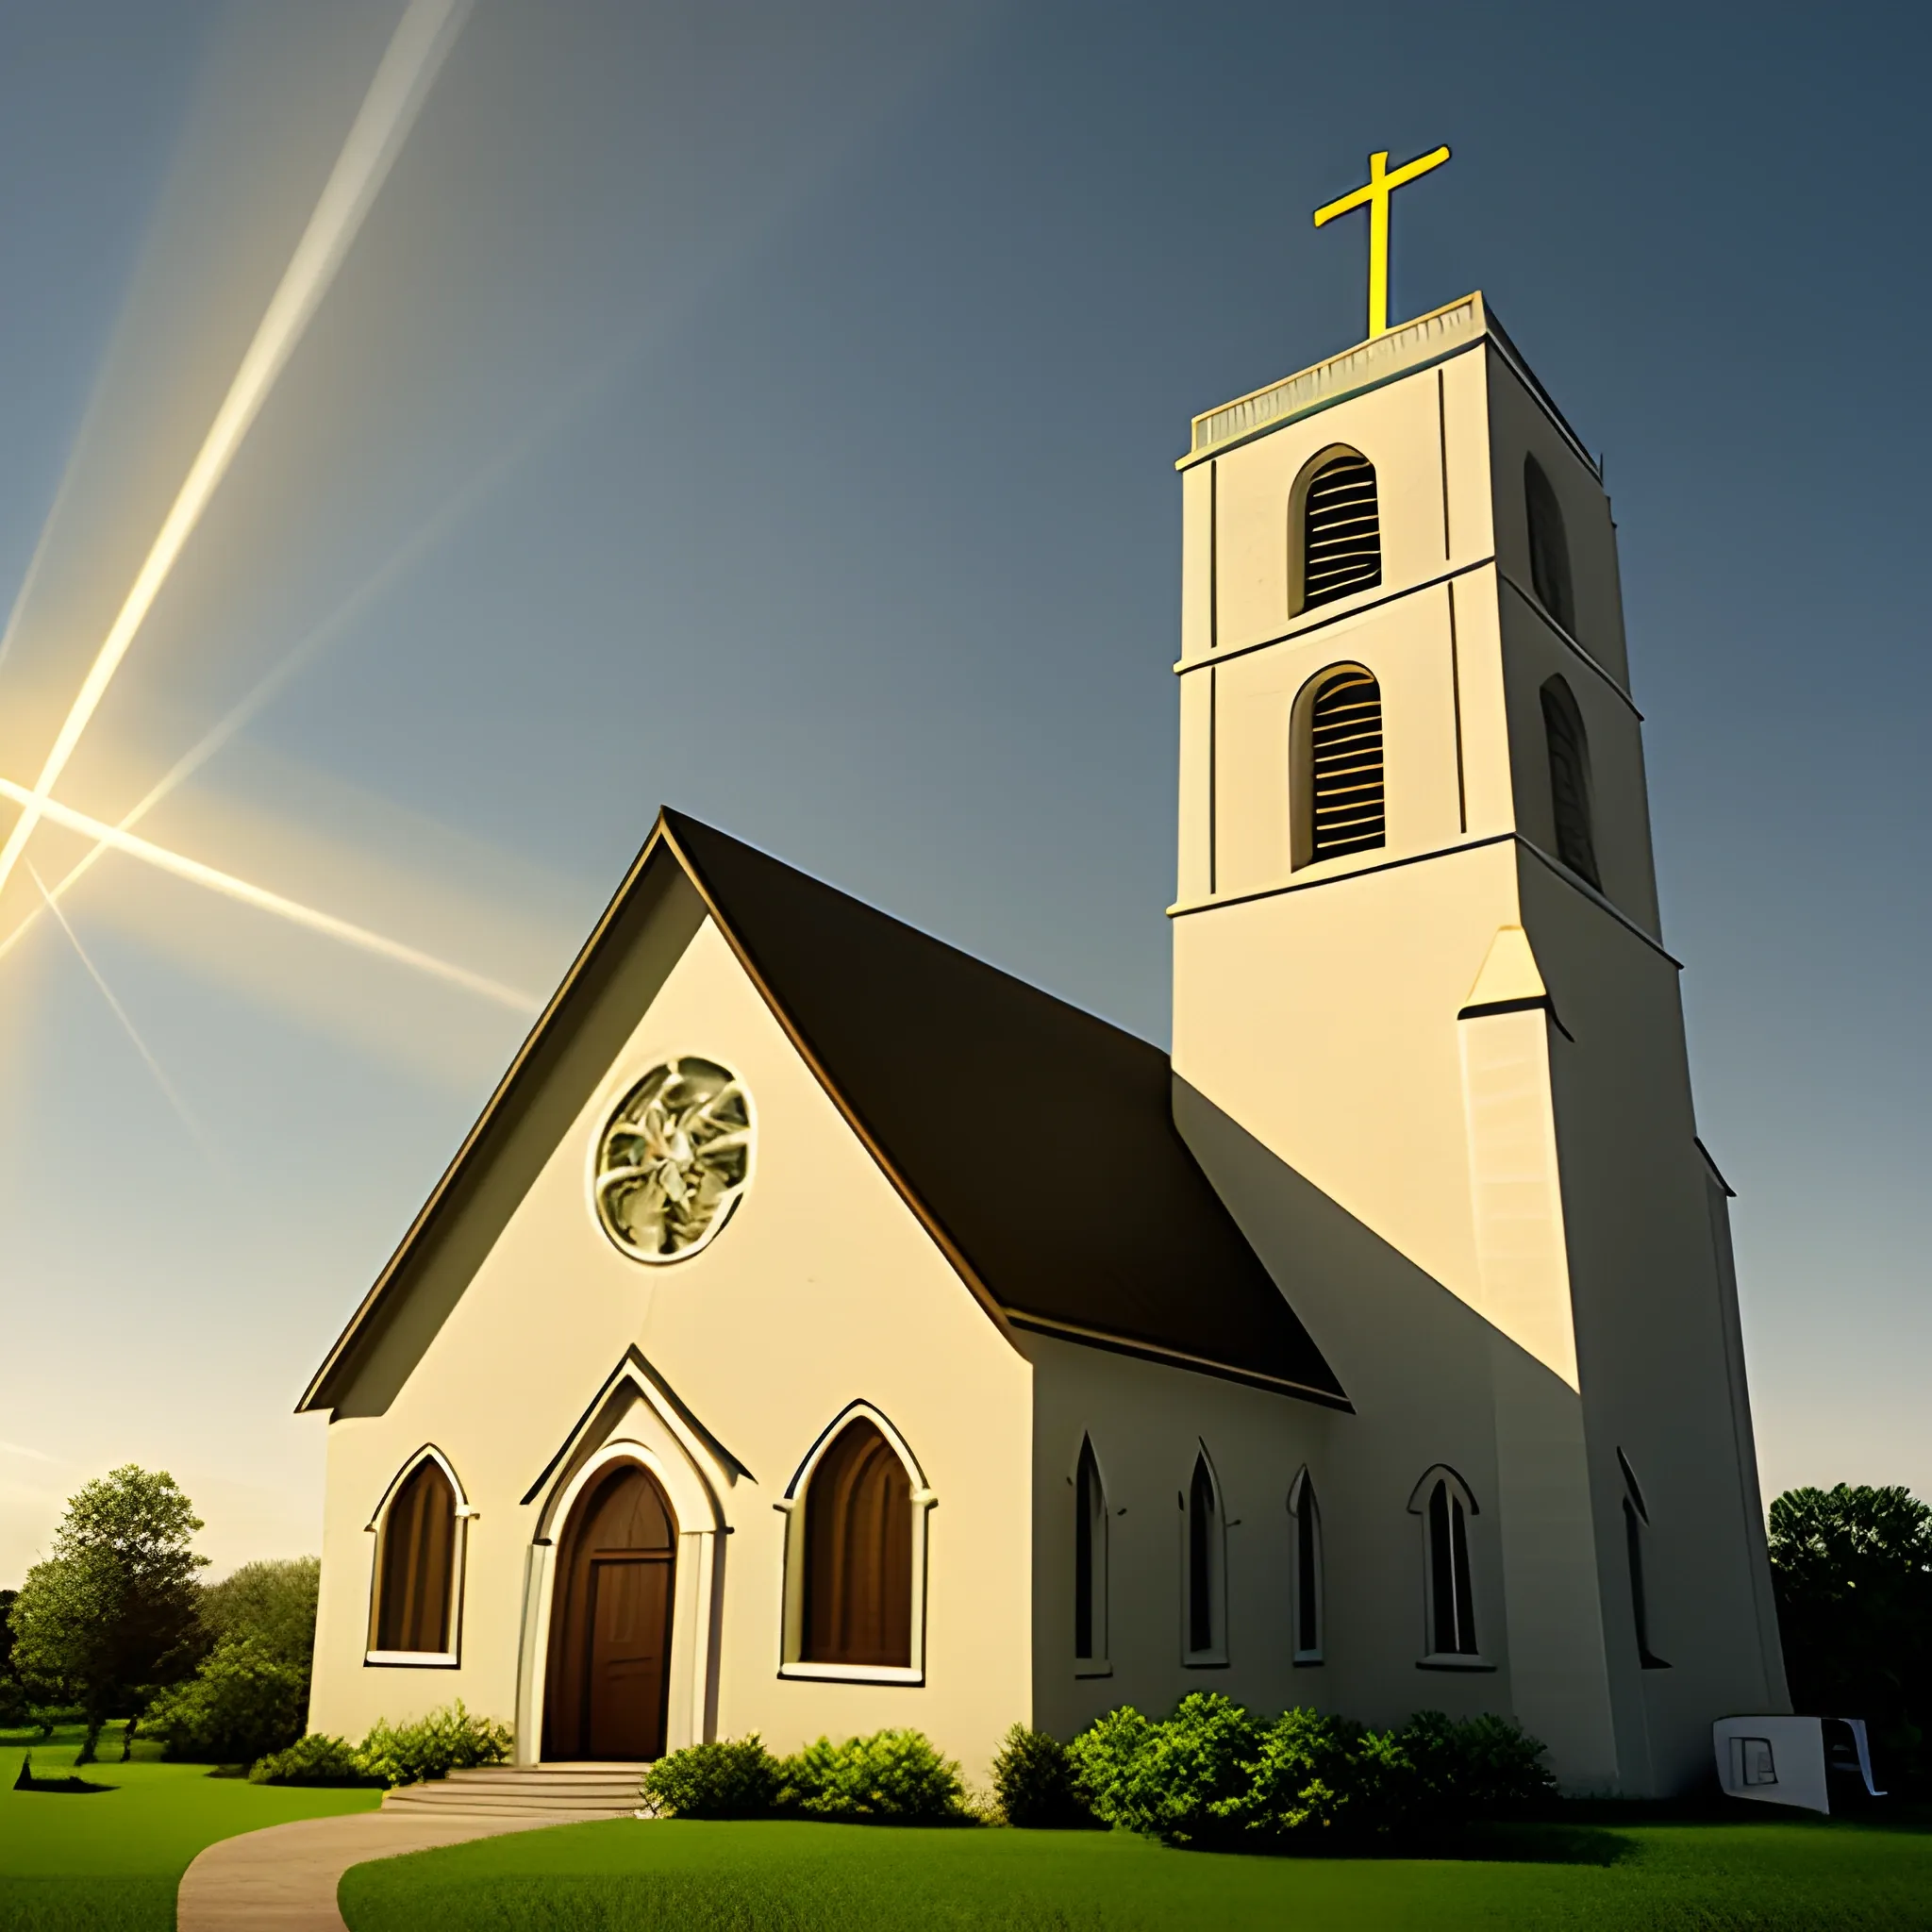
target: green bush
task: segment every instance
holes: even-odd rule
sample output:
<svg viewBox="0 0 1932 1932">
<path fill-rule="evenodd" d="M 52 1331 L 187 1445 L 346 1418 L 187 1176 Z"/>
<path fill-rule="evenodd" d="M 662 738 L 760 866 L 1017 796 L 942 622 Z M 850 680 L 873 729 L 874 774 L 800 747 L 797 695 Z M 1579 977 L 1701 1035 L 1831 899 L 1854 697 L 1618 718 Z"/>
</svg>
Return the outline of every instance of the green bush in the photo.
<svg viewBox="0 0 1932 1932">
<path fill-rule="evenodd" d="M 309 1557 L 289 1559 L 266 1559 L 246 1563 L 218 1583 L 203 1587 L 198 1603 L 198 1618 L 212 1645 L 251 1639 L 274 1657 L 300 1673 L 306 1684 L 311 1666 L 319 1591 L 319 1558 Z"/>
<path fill-rule="evenodd" d="M 202 1663 L 196 1676 L 158 1692 L 141 1723 L 144 1735 L 160 1740 L 170 1759 L 222 1764 L 246 1763 L 289 1745 L 302 1736 L 308 1697 L 307 1672 L 281 1658 L 254 1638 L 224 1641 Z"/>
<path fill-rule="evenodd" d="M 642 1791 L 647 1801 L 670 1815 L 698 1819 L 749 1819 L 768 1816 L 774 1809 L 783 1782 L 783 1769 L 755 1733 L 744 1740 L 700 1744 L 674 1752 L 653 1764 L 643 1777 Z"/>
<path fill-rule="evenodd" d="M 431 1712 L 412 1723 L 395 1726 L 380 1720 L 370 1731 L 356 1754 L 359 1764 L 375 1780 L 391 1788 L 446 1777 L 450 1771 L 503 1762 L 508 1757 L 513 1738 L 508 1726 L 471 1715 L 459 1698 L 452 1706 Z"/>
<path fill-rule="evenodd" d="M 992 1764 L 994 1785 L 1002 1815 L 1010 1825 L 1032 1828 L 1069 1828 L 1091 1825 L 1096 1822 L 1076 1790 L 1074 1760 L 1067 1747 L 1050 1735 L 1017 1723 L 1008 1731 Z"/>
<path fill-rule="evenodd" d="M 357 1752 L 343 1740 L 320 1734 L 308 1734 L 285 1749 L 259 1759 L 248 1773 L 251 1783 L 299 1786 L 373 1786 L 382 1782 L 364 1769 Z"/>
<path fill-rule="evenodd" d="M 779 1807 L 811 1818 L 848 1823 L 938 1824 L 963 1821 L 967 1816 L 958 1764 L 941 1757 L 923 1733 L 908 1729 L 889 1729 L 836 1745 L 825 1737 L 781 1763 L 784 1781 L 778 1795 Z"/>
<path fill-rule="evenodd" d="M 1241 1707 L 1217 1693 L 1193 1693 L 1163 1723 L 1124 1707 L 1098 1720 L 1069 1747 L 1076 1789 L 1095 1816 L 1106 1824 L 1153 1836 L 1174 1845 L 1258 1848 L 1315 1843 L 1324 1838 L 1371 1838 L 1520 1813 L 1555 1790 L 1539 1743 L 1507 1721 L 1488 1715 L 1457 1723 L 1438 1712 L 1419 1713 L 1398 1732 L 1372 1733 L 1352 1721 L 1303 1709 L 1291 1710 L 1265 1727 Z"/>
</svg>

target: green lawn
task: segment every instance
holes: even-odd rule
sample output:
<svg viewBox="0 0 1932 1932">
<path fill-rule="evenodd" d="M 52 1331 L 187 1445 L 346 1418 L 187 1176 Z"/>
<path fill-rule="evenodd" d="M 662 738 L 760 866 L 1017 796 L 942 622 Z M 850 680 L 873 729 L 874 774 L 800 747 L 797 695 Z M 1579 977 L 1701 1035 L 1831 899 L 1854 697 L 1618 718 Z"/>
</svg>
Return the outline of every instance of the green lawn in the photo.
<svg viewBox="0 0 1932 1932">
<path fill-rule="evenodd" d="M 118 1729 L 98 1763 L 78 1774 L 117 1789 L 104 1794 L 72 1795 L 18 1792 L 11 1789 L 25 1750 L 31 1747 L 36 1774 L 66 1775 L 79 1748 L 80 1731 L 61 1728 L 48 1746 L 18 1733 L 0 1734 L 0 1932 L 172 1932 L 175 1891 L 181 1873 L 205 1845 L 225 1837 L 304 1817 L 371 1809 L 381 1794 L 367 1790 L 309 1790 L 250 1786 L 244 1780 L 209 1778 L 205 1768 L 155 1762 L 156 1747 L 137 1743 L 135 1762 L 121 1764 Z"/>
<path fill-rule="evenodd" d="M 339 1900 L 353 1932 L 610 1932 L 675 1927 L 677 1932 L 920 1932 L 1210 1928 L 1210 1932 L 1498 1932 L 1498 1928 L 1601 1932 L 1899 1932 L 1932 1927 L 1932 1835 L 1924 1830 L 1779 1819 L 1765 1823 L 1523 1827 L 1474 1837 L 1474 1857 L 1445 1859 L 1265 1858 L 1172 1852 L 1123 1835 L 980 1830 L 899 1830 L 806 1824 L 599 1823 L 521 1835 L 362 1865 L 344 1875 Z"/>
</svg>

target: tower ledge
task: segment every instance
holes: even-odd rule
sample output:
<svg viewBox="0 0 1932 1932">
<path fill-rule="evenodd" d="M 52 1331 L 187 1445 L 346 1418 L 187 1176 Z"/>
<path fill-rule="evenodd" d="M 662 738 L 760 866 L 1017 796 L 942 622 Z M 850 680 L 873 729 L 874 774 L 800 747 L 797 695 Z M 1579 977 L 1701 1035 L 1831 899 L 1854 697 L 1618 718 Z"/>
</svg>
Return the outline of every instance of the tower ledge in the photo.
<svg viewBox="0 0 1932 1932">
<path fill-rule="evenodd" d="M 1192 418 L 1191 450 L 1174 464 L 1180 471 L 1264 433 L 1457 355 L 1486 340 L 1491 341 L 1581 459 L 1600 481 L 1602 470 L 1521 356 L 1478 291 L 1268 386 Z"/>
</svg>

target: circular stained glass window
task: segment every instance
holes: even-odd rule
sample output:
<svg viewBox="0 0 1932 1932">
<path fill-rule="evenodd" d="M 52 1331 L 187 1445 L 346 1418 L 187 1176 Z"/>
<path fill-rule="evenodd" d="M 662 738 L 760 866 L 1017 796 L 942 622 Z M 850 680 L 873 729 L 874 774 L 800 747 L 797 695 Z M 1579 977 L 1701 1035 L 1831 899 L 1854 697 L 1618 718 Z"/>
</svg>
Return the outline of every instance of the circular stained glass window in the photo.
<svg viewBox="0 0 1932 1932">
<path fill-rule="evenodd" d="M 657 1264 L 682 1258 L 704 1247 L 727 1222 L 749 1179 L 754 1131 L 749 1095 L 728 1069 L 706 1058 L 685 1057 L 656 1067 L 631 1089 L 603 1131 L 597 1151 L 592 1191 L 599 1220 L 618 1248 L 638 1260 Z"/>
</svg>

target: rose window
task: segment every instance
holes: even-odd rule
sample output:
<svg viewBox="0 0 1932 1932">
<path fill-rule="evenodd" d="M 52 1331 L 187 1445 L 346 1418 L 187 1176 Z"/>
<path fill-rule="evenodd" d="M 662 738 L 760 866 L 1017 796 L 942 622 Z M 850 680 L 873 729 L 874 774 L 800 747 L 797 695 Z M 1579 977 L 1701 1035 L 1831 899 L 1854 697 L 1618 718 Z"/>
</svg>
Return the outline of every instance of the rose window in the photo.
<svg viewBox="0 0 1932 1932">
<path fill-rule="evenodd" d="M 608 1234 L 624 1252 L 642 1262 L 658 1263 L 682 1258 L 704 1247 L 727 1221 L 749 1179 L 753 1135 L 750 1098 L 730 1070 L 708 1059 L 688 1056 L 656 1067 L 629 1091 L 601 1134 L 592 1190 L 598 1215 Z"/>
</svg>

